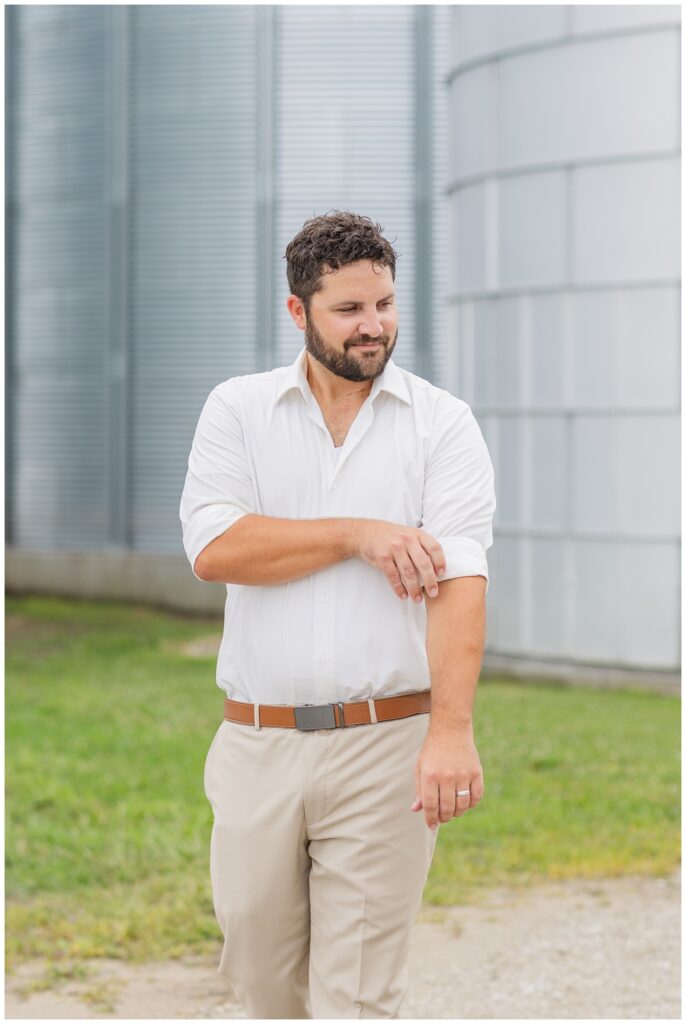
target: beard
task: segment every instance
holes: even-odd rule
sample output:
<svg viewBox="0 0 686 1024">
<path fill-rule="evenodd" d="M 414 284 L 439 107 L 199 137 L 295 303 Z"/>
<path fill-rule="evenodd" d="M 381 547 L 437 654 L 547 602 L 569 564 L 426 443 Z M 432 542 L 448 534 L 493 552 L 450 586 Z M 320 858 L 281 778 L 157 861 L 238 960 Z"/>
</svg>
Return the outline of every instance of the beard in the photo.
<svg viewBox="0 0 686 1024">
<path fill-rule="evenodd" d="M 333 374 L 350 381 L 362 382 L 375 379 L 382 373 L 394 350 L 398 335 L 397 327 L 392 343 L 386 333 L 375 339 L 364 337 L 357 338 L 345 342 L 343 353 L 328 345 L 313 323 L 310 315 L 305 328 L 304 335 L 305 345 L 308 353 Z M 378 350 L 372 351 L 358 350 L 351 352 L 355 344 L 363 341 L 378 342 L 380 346 Z"/>
</svg>

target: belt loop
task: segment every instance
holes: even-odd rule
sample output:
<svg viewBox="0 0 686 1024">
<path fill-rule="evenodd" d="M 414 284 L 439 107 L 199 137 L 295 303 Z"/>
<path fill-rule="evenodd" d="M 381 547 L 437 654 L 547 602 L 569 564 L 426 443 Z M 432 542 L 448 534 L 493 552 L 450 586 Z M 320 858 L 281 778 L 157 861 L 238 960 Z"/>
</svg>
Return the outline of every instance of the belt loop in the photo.
<svg viewBox="0 0 686 1024">
<path fill-rule="evenodd" d="M 377 723 L 377 718 L 374 700 L 370 698 L 367 702 L 369 707 L 370 717 L 370 723 Z"/>
<path fill-rule="evenodd" d="M 260 706 L 258 702 L 253 705 L 254 711 L 254 727 L 257 731 L 261 729 L 260 720 L 260 714 L 259 710 Z"/>
</svg>

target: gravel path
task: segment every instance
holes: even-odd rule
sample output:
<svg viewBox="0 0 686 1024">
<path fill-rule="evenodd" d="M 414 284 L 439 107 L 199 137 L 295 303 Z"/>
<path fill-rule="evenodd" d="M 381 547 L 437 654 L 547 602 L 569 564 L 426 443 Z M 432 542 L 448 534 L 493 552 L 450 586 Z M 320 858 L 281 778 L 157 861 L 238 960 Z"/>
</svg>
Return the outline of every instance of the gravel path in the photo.
<svg viewBox="0 0 686 1024">
<path fill-rule="evenodd" d="M 665 879 L 635 878 L 549 882 L 524 890 L 504 888 L 492 891 L 482 905 L 447 908 L 422 907 L 413 932 L 410 959 L 411 986 L 400 1015 L 406 1019 L 571 1019 L 680 1019 L 680 874 L 678 870 Z M 53 990 L 20 993 L 45 972 L 44 963 L 25 964 L 6 979 L 5 1019 L 119 1018 L 124 1019 L 213 1019 L 242 1017 L 224 980 L 215 973 L 218 957 L 133 966 L 116 961 L 89 961 L 86 979 L 62 981 Z"/>
</svg>

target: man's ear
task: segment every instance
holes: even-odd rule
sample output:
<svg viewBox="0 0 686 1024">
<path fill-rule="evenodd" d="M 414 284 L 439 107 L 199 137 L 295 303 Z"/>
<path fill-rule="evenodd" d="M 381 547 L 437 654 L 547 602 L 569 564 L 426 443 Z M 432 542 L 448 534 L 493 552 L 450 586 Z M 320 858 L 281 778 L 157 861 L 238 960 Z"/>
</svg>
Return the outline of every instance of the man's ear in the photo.
<svg viewBox="0 0 686 1024">
<path fill-rule="evenodd" d="M 287 308 L 298 329 L 304 330 L 306 326 L 306 319 L 304 307 L 301 300 L 295 294 L 290 294 L 286 301 Z"/>
</svg>

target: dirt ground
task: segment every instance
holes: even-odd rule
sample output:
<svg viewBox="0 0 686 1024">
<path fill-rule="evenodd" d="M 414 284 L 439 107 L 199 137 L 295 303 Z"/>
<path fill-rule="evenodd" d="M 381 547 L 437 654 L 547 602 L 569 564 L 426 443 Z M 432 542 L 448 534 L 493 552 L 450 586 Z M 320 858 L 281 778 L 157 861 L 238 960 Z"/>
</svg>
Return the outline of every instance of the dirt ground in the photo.
<svg viewBox="0 0 686 1024">
<path fill-rule="evenodd" d="M 479 906 L 444 908 L 422 907 L 413 930 L 410 959 L 410 988 L 400 1014 L 403 1019 L 571 1019 L 680 1019 L 680 870 L 665 879 L 629 878 L 610 880 L 547 882 L 527 890 L 497 889 Z M 77 966 L 72 977 L 56 979 L 53 989 L 30 991 L 47 971 L 44 963 L 25 964 L 6 979 L 5 1019 L 119 1018 L 124 1019 L 235 1019 L 243 1016 L 226 982 L 216 974 L 217 957 L 131 966 L 118 961 L 93 961 Z"/>
</svg>

